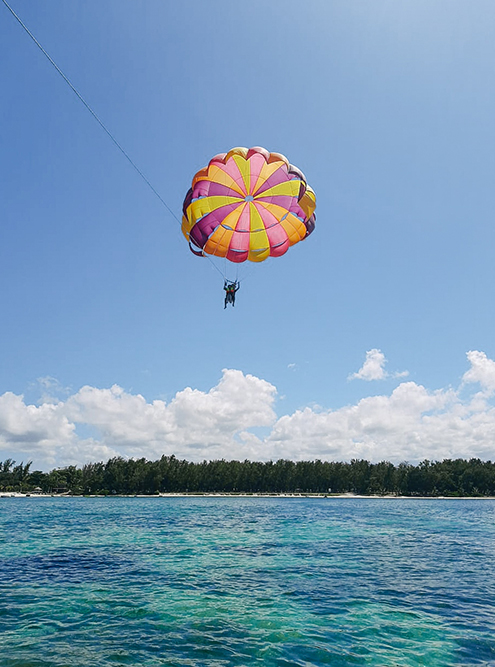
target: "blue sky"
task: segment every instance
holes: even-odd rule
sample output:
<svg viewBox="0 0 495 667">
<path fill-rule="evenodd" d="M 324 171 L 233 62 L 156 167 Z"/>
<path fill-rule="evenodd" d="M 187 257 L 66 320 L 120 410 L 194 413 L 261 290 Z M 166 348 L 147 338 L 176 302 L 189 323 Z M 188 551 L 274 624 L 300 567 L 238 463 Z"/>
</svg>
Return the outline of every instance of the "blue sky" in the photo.
<svg viewBox="0 0 495 667">
<path fill-rule="evenodd" d="M 223 310 L 222 278 L 209 262 L 191 255 L 175 220 L 117 149 L 7 10 L 0 4 L 0 300 L 0 458 L 29 459 L 42 468 L 118 455 L 155 457 L 172 453 L 189 458 L 296 458 L 421 460 L 457 456 L 493 458 L 495 369 L 494 163 L 495 159 L 495 7 L 491 1 L 424 0 L 227 2 L 136 0 L 52 0 L 41 3 L 11 0 L 11 5 L 177 215 L 192 177 L 212 156 L 236 146 L 261 146 L 284 154 L 305 173 L 318 198 L 316 233 L 281 258 L 245 268 L 236 308 Z"/>
</svg>

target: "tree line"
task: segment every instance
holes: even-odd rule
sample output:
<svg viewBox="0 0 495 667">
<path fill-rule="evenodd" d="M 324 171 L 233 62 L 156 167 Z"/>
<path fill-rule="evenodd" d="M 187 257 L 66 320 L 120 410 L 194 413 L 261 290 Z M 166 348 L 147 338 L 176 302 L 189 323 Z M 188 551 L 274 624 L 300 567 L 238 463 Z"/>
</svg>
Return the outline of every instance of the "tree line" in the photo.
<svg viewBox="0 0 495 667">
<path fill-rule="evenodd" d="M 495 496 L 495 463 L 478 459 L 446 459 L 440 462 L 425 460 L 415 466 L 406 462 L 395 465 L 387 461 L 376 463 L 355 459 L 349 462 L 303 461 L 295 462 L 283 459 L 269 462 L 213 460 L 195 463 L 172 456 L 162 456 L 159 460 L 112 458 L 106 462 L 87 463 L 81 467 L 69 466 L 46 472 L 31 470 L 32 462 L 16 464 L 11 458 L 0 464 L 0 491 L 28 493 L 69 493 L 75 495 L 155 494 L 162 493 L 305 493 L 332 494 L 353 493 L 363 495 L 446 496 Z"/>
</svg>

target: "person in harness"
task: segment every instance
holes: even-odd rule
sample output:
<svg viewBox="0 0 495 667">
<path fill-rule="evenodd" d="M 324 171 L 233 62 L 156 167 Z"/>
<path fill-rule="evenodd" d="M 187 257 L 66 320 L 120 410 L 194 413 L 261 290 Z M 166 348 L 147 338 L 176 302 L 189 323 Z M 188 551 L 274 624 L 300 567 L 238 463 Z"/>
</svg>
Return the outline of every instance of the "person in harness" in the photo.
<svg viewBox="0 0 495 667">
<path fill-rule="evenodd" d="M 225 296 L 224 309 L 226 308 L 228 303 L 230 303 L 235 307 L 235 295 L 240 287 L 240 283 L 236 281 L 232 282 L 225 280 L 224 283 Z"/>
</svg>

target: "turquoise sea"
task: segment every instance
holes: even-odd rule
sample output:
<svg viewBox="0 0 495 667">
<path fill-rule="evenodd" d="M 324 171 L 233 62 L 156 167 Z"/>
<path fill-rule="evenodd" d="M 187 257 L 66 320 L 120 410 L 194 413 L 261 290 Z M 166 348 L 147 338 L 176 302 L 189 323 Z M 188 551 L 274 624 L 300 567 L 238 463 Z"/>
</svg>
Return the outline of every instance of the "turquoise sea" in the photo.
<svg viewBox="0 0 495 667">
<path fill-rule="evenodd" d="M 495 500 L 296 498 L 32 498 L 0 499 L 0 667 L 67 667 L 121 665 L 211 667 L 263 665 L 267 667 L 312 666 L 495 666 Z"/>
</svg>

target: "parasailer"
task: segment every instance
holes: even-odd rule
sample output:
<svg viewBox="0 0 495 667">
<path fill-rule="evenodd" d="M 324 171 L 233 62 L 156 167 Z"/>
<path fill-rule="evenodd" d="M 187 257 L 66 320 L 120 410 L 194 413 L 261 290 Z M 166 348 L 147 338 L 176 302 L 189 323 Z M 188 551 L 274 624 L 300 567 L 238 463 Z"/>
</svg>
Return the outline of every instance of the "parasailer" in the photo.
<svg viewBox="0 0 495 667">
<path fill-rule="evenodd" d="M 220 257 L 237 264 L 247 261 L 261 262 L 270 257 L 281 257 L 291 246 L 308 237 L 314 231 L 316 202 L 315 193 L 307 183 L 304 174 L 279 153 L 271 153 L 260 147 L 249 148 L 238 147 L 212 158 L 207 166 L 196 173 L 183 204 L 182 231 L 193 253 L 199 256 Z"/>
<path fill-rule="evenodd" d="M 237 281 L 232 282 L 225 280 L 224 282 L 225 298 L 224 305 L 224 309 L 226 308 L 228 303 L 231 303 L 234 308 L 235 304 L 235 296 L 240 287 L 240 283 Z"/>
</svg>

